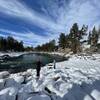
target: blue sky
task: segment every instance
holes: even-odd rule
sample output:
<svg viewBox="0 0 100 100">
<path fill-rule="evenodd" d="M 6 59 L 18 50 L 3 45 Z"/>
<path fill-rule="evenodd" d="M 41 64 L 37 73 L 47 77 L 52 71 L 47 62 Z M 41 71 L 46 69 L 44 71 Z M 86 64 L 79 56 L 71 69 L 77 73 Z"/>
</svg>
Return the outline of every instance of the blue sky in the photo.
<svg viewBox="0 0 100 100">
<path fill-rule="evenodd" d="M 7 37 L 8 35 L 12 36 L 20 41 L 22 40 L 24 43 L 24 45 L 29 45 L 36 46 L 40 44 L 42 44 L 49 41 L 53 39 L 57 39 L 59 35 L 61 32 L 65 32 L 66 34 L 69 32 L 69 28 L 73 25 L 72 24 L 76 22 L 81 26 L 84 24 L 88 25 L 90 29 L 95 25 L 98 26 L 100 23 L 100 0 L 0 0 L 0 36 L 2 36 Z"/>
</svg>

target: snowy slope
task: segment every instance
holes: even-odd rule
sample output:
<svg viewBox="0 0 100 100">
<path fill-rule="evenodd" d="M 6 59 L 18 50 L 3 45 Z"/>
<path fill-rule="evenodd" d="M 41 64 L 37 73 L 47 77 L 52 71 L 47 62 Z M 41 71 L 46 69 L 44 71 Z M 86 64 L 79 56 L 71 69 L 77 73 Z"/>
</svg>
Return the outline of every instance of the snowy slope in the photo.
<svg viewBox="0 0 100 100">
<path fill-rule="evenodd" d="M 30 69 L 25 72 L 14 74 L 10 74 L 8 77 L 4 78 L 1 77 L 0 82 L 0 100 L 100 100 L 100 54 L 89 55 L 83 54 L 81 55 L 70 55 L 70 59 L 67 61 L 60 62 L 56 64 L 56 69 L 52 69 L 54 68 L 48 65 L 42 68 L 41 71 L 41 75 L 39 81 L 36 77 L 36 71 L 32 69 Z M 52 65 L 51 63 L 50 65 Z"/>
</svg>

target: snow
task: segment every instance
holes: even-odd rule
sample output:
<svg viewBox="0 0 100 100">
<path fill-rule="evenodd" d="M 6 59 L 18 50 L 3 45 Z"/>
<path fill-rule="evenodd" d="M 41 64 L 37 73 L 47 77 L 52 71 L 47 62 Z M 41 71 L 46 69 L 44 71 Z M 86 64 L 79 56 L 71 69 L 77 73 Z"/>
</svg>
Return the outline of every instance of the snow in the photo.
<svg viewBox="0 0 100 100">
<path fill-rule="evenodd" d="M 19 83 L 20 84 L 24 82 L 24 77 L 16 74 L 14 74 L 9 77 L 12 78 L 13 78 L 15 82 Z"/>
<path fill-rule="evenodd" d="M 95 89 L 94 89 L 91 94 L 94 98 L 94 99 L 99 100 L 100 98 L 100 91 L 99 91 Z"/>
<path fill-rule="evenodd" d="M 83 54 L 69 55 L 70 54 L 66 55 L 66 57 L 70 56 L 69 60 L 68 60 L 61 62 L 56 63 L 56 68 L 55 70 L 52 66 L 49 70 L 49 64 L 41 68 L 41 75 L 39 79 L 36 78 L 36 70 L 32 69 L 28 69 L 26 72 L 22 72 L 14 74 L 10 74 L 7 78 L 1 77 L 0 81 L 0 100 L 100 100 L 100 54 L 95 54 L 91 55 Z M 0 72 L 0 75 L 2 76 L 4 72 Z M 52 63 L 51 65 L 53 65 Z M 16 99 L 17 98 L 19 99 Z"/>
<path fill-rule="evenodd" d="M 28 52 L 7 52 L 9 53 L 5 52 L 0 52 L 0 57 L 6 55 L 10 56 L 11 57 L 17 57 L 22 55 L 25 54 L 30 53 Z"/>
<path fill-rule="evenodd" d="M 15 100 L 17 92 L 18 92 L 18 89 L 14 87 L 10 87 L 5 89 L 4 89 L 0 91 L 0 100 Z"/>
<path fill-rule="evenodd" d="M 0 79 L 5 78 L 7 78 L 9 76 L 9 72 L 7 71 L 4 71 L 0 72 Z"/>
<path fill-rule="evenodd" d="M 0 89 L 1 91 L 4 87 L 5 80 L 4 79 L 0 79 Z"/>
<path fill-rule="evenodd" d="M 35 95 L 33 96 L 28 98 L 27 100 L 51 100 L 50 97 L 44 94 L 42 95 Z"/>
<path fill-rule="evenodd" d="M 16 82 L 13 78 L 9 78 L 5 79 L 4 87 L 6 88 L 10 87 L 14 87 L 21 88 L 21 84 Z"/>
</svg>

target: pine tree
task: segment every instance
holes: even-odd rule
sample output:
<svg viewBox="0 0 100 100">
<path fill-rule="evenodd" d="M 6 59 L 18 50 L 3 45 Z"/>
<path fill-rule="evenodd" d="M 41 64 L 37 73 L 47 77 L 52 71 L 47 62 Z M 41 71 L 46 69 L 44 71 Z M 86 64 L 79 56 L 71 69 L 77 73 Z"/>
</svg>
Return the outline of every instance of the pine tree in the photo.
<svg viewBox="0 0 100 100">
<path fill-rule="evenodd" d="M 49 47 L 50 51 L 54 51 L 55 49 L 55 40 L 51 40 L 53 41 L 50 41 L 49 45 L 51 45 Z"/>
<path fill-rule="evenodd" d="M 64 33 L 61 33 L 59 39 L 59 47 L 63 48 L 64 50 L 66 47 L 66 37 Z"/>
<path fill-rule="evenodd" d="M 87 35 L 87 33 L 86 33 L 88 29 L 88 26 L 83 25 L 80 31 L 79 32 L 79 40 L 83 39 L 84 35 Z"/>
<path fill-rule="evenodd" d="M 91 37 L 92 39 L 91 35 L 92 37 L 91 31 L 89 31 L 88 40 L 88 44 L 92 45 L 91 44 Z"/>
<path fill-rule="evenodd" d="M 93 46 L 96 46 L 98 41 L 99 36 L 97 31 L 95 27 L 95 25 L 92 31 L 91 43 L 92 41 L 91 45 Z"/>
<path fill-rule="evenodd" d="M 9 51 L 7 50 L 12 51 L 24 51 L 24 48 L 22 40 L 21 42 L 19 42 L 12 37 L 10 36 L 6 37 L 8 38 L 0 37 L 0 51 Z"/>
<path fill-rule="evenodd" d="M 83 36 L 86 35 L 86 30 L 87 32 L 88 27 L 84 25 L 82 27 L 80 31 L 77 23 L 74 23 L 70 31 L 69 37 L 71 42 L 71 48 L 73 52 L 74 53 L 78 53 L 76 52 L 80 51 L 80 40 L 83 39 Z"/>
<path fill-rule="evenodd" d="M 100 27 L 99 25 L 98 33 L 100 36 Z"/>
<path fill-rule="evenodd" d="M 50 52 L 55 50 L 56 45 L 55 44 L 55 40 L 51 40 L 51 41 L 40 46 L 39 44 L 35 49 L 35 50 L 40 51 L 50 51 Z"/>
<path fill-rule="evenodd" d="M 71 44 L 71 48 L 73 52 L 73 53 L 77 53 L 77 46 L 79 41 L 78 40 L 79 31 L 77 23 L 73 24 L 72 28 L 70 30 L 69 39 L 70 37 Z"/>
<path fill-rule="evenodd" d="M 67 48 L 71 48 L 71 42 L 69 36 L 70 35 L 66 35 L 66 46 Z"/>
</svg>

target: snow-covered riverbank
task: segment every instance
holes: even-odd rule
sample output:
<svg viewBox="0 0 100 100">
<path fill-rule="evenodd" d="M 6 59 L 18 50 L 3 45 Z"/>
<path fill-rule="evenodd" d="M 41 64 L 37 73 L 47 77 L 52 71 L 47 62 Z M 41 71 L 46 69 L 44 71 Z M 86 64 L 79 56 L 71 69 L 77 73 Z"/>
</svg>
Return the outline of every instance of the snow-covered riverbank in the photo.
<svg viewBox="0 0 100 100">
<path fill-rule="evenodd" d="M 13 57 L 17 57 L 22 55 L 25 54 L 30 53 L 28 52 L 0 52 L 0 56 L 9 55 L 7 56 Z"/>
<path fill-rule="evenodd" d="M 16 57 L 20 56 L 24 54 L 35 53 L 46 54 L 53 55 L 57 55 L 61 56 L 66 57 L 66 54 L 65 53 L 55 52 L 0 52 L 0 57 L 6 55 L 10 56 L 11 57 Z M 71 54 L 67 54 L 67 56 L 69 55 Z"/>
<path fill-rule="evenodd" d="M 42 68 L 41 71 L 41 75 L 39 80 L 36 79 L 36 71 L 32 69 L 30 69 L 25 72 L 13 74 L 9 74 L 8 72 L 0 72 L 0 100 L 100 100 L 100 56 L 99 54 L 95 54 L 91 56 L 77 55 L 73 55 L 69 56 L 72 57 L 67 61 L 60 62 L 56 64 L 56 68 L 58 69 L 53 69 L 52 67 L 48 65 Z"/>
<path fill-rule="evenodd" d="M 23 54 L 34 53 L 46 54 L 55 55 L 64 56 L 65 54 L 64 53 L 54 52 L 0 52 L 0 57 L 6 55 L 7 55 L 11 57 L 17 57 L 23 55 Z"/>
<path fill-rule="evenodd" d="M 9 55 L 7 56 L 13 57 L 17 57 L 22 55 L 25 54 L 34 53 L 32 52 L 0 52 L 0 56 Z"/>
</svg>

